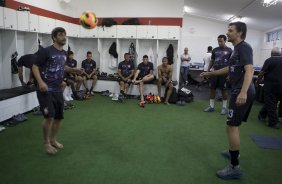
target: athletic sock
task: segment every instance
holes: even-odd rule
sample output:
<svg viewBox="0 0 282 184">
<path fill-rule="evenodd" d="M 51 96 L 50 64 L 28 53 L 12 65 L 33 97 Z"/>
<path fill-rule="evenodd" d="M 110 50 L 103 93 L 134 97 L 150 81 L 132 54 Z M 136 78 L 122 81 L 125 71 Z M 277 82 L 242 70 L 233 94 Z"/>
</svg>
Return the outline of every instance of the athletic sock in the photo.
<svg viewBox="0 0 282 184">
<path fill-rule="evenodd" d="M 91 93 L 93 89 L 93 87 L 92 85 L 89 92 Z"/>
<path fill-rule="evenodd" d="M 239 159 L 238 158 L 239 154 L 239 150 L 231 151 L 230 149 L 229 152 L 231 156 L 231 162 L 232 166 L 236 166 L 239 165 Z"/>
<path fill-rule="evenodd" d="M 227 100 L 223 100 L 223 108 L 227 108 Z"/>
<path fill-rule="evenodd" d="M 210 107 L 214 108 L 214 104 L 215 100 L 214 99 L 210 99 Z"/>
</svg>

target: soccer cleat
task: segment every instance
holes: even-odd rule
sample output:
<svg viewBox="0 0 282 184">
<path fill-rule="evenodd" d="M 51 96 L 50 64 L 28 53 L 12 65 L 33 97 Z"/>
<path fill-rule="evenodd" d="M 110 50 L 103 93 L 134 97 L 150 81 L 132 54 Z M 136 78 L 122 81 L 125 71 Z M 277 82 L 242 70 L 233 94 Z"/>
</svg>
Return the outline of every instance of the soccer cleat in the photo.
<svg viewBox="0 0 282 184">
<path fill-rule="evenodd" d="M 227 180 L 232 179 L 240 179 L 243 175 L 243 173 L 239 165 L 237 166 L 233 166 L 231 164 L 227 165 L 224 169 L 217 171 L 216 175 L 219 177 L 219 178 Z"/>
<path fill-rule="evenodd" d="M 227 108 L 223 107 L 220 114 L 222 115 L 226 115 L 227 113 Z"/>
<path fill-rule="evenodd" d="M 150 101 L 152 94 L 153 93 L 149 93 L 146 97 L 146 101 L 150 102 Z"/>
<path fill-rule="evenodd" d="M 204 112 L 214 112 L 216 110 L 210 106 L 208 107 L 205 109 L 204 108 Z"/>
<path fill-rule="evenodd" d="M 161 100 L 159 95 L 155 95 L 157 96 L 154 96 L 154 102 L 157 103 L 161 103 Z"/>
<path fill-rule="evenodd" d="M 145 106 L 145 101 L 140 101 L 139 104 L 139 106 L 144 108 Z"/>
</svg>

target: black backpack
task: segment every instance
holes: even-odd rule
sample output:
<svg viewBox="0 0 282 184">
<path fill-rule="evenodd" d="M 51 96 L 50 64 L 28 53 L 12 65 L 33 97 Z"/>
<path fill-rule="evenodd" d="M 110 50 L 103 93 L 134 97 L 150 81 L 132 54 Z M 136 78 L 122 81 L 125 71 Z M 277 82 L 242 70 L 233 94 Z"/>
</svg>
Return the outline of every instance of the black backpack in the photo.
<svg viewBox="0 0 282 184">
<path fill-rule="evenodd" d="M 105 26 L 106 27 L 110 27 L 114 25 L 117 25 L 117 23 L 114 19 L 110 18 L 103 18 L 102 23 L 101 21 L 101 26 L 104 27 Z"/>
<path fill-rule="evenodd" d="M 184 101 L 188 103 L 192 102 L 194 97 L 194 96 L 191 90 L 190 90 L 185 87 L 181 87 L 183 88 L 179 88 L 178 91 L 178 97 L 180 101 Z"/>
<path fill-rule="evenodd" d="M 169 103 L 176 104 L 176 103 L 178 100 L 178 96 L 177 91 L 175 87 L 173 87 L 173 90 L 171 95 L 168 101 Z M 166 98 L 168 89 L 167 87 L 164 97 Z"/>
</svg>

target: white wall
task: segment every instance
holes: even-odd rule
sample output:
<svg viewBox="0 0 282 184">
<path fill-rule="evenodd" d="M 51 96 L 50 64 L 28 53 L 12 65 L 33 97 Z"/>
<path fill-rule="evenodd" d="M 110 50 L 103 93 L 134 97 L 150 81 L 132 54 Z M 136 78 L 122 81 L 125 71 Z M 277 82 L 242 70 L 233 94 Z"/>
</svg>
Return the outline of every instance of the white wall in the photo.
<svg viewBox="0 0 282 184">
<path fill-rule="evenodd" d="M 185 15 L 183 20 L 183 24 L 181 42 L 181 50 L 188 46 L 189 52 L 192 58 L 192 62 L 203 62 L 203 56 L 207 51 L 207 46 L 211 46 L 214 48 L 218 46 L 217 39 L 218 35 L 222 34 L 226 34 L 227 30 L 228 23 L 211 20 L 193 16 L 189 15 Z M 261 46 L 263 42 L 264 36 L 262 32 L 250 29 L 248 29 L 246 41 L 252 46 L 254 55 L 254 65 L 262 65 L 263 61 L 261 58 Z M 231 42 L 226 44 L 233 49 Z"/>
<path fill-rule="evenodd" d="M 184 0 L 130 0 L 71 0 L 71 2 L 67 4 L 65 3 L 61 3 L 57 0 L 16 0 L 16 1 L 28 4 L 51 11 L 74 17 L 79 17 L 81 13 L 87 10 L 95 12 L 98 17 L 181 17 L 183 16 L 182 12 L 184 4 Z"/>
</svg>

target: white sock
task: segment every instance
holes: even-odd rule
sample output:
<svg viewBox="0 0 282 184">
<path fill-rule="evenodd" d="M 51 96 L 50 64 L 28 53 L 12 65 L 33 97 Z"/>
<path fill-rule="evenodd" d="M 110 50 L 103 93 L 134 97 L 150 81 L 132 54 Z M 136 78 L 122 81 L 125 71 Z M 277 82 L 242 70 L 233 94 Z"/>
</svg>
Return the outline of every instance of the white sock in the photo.
<svg viewBox="0 0 282 184">
<path fill-rule="evenodd" d="M 214 104 L 215 100 L 214 99 L 210 99 L 210 105 L 213 109 L 214 108 Z"/>
<path fill-rule="evenodd" d="M 227 108 L 227 100 L 223 100 L 223 108 Z"/>
</svg>

